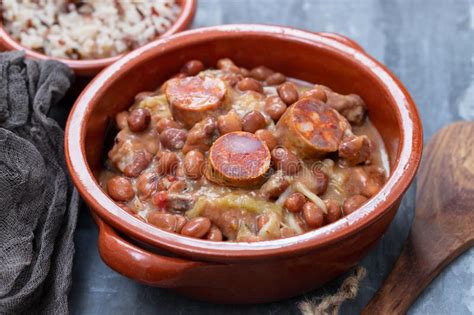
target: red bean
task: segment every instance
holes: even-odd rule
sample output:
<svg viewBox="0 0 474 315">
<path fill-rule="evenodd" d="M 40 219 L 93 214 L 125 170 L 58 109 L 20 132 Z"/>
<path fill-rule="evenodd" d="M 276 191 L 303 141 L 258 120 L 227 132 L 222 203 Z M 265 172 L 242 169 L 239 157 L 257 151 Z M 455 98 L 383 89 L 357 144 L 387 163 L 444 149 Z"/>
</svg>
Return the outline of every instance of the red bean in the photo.
<svg viewBox="0 0 474 315">
<path fill-rule="evenodd" d="M 182 150 L 183 153 L 186 153 L 190 151 L 195 149 L 200 150 L 205 152 L 209 149 L 212 144 L 213 137 L 214 133 L 217 128 L 217 120 L 213 117 L 209 116 L 194 125 L 189 131 L 185 145 Z"/>
<path fill-rule="evenodd" d="M 182 129 L 183 127 L 184 126 L 180 123 L 171 119 L 166 118 L 162 118 L 157 122 L 156 129 L 159 133 L 161 133 L 165 130 L 171 128 Z"/>
<path fill-rule="evenodd" d="M 338 153 L 339 157 L 343 158 L 347 164 L 351 165 L 355 165 L 370 162 L 371 156 L 371 149 L 372 145 L 368 137 L 364 135 L 360 136 L 349 136 L 344 138 L 340 144 L 338 149 Z"/>
<path fill-rule="evenodd" d="M 196 217 L 187 222 L 182 228 L 180 233 L 185 236 L 197 238 L 201 238 L 205 236 L 209 231 L 211 227 L 211 222 L 208 218 L 202 217 Z"/>
<path fill-rule="evenodd" d="M 308 98 L 312 98 L 325 102 L 327 101 L 327 95 L 325 89 L 321 87 L 317 86 L 312 89 L 305 91 L 301 96 L 301 98 L 308 97 Z"/>
<path fill-rule="evenodd" d="M 202 176 L 205 163 L 205 158 L 203 153 L 197 150 L 192 150 L 187 153 L 184 159 L 184 164 L 185 174 L 190 178 L 194 179 L 198 179 Z"/>
<path fill-rule="evenodd" d="M 277 72 L 275 72 L 267 77 L 265 81 L 267 85 L 278 85 L 283 83 L 287 80 L 286 76 L 281 73 Z"/>
<path fill-rule="evenodd" d="M 133 160 L 131 164 L 127 165 L 123 171 L 126 176 L 131 177 L 136 177 L 140 175 L 143 170 L 145 170 L 150 163 L 153 157 L 152 156 L 149 152 L 145 150 L 143 150 L 136 152 L 136 153 Z"/>
<path fill-rule="evenodd" d="M 329 224 L 335 222 L 341 218 L 342 214 L 341 208 L 338 202 L 333 199 L 329 199 L 324 201 L 327 209 L 327 213 L 325 216 L 325 222 Z"/>
<path fill-rule="evenodd" d="M 197 60 L 191 60 L 186 63 L 183 66 L 181 70 L 181 72 L 186 74 L 190 76 L 192 76 L 196 75 L 203 70 L 204 70 L 204 65 L 201 61 Z"/>
<path fill-rule="evenodd" d="M 242 122 L 240 116 L 234 111 L 229 111 L 226 115 L 222 115 L 218 117 L 217 122 L 219 133 L 222 135 L 232 132 L 237 131 L 241 131 L 242 129 Z"/>
<path fill-rule="evenodd" d="M 275 147 L 271 153 L 272 157 L 272 161 L 274 165 L 277 170 L 281 170 L 288 175 L 292 175 L 297 173 L 301 168 L 301 164 L 298 158 L 292 153 L 283 147 Z"/>
<path fill-rule="evenodd" d="M 157 169 L 158 173 L 163 175 L 168 174 L 174 173 L 178 165 L 179 161 L 177 156 L 176 153 L 172 152 L 162 152 L 161 156 L 158 162 Z"/>
<path fill-rule="evenodd" d="M 112 178 L 107 182 L 107 190 L 110 197 L 116 201 L 128 201 L 133 198 L 135 194 L 130 179 L 120 176 L 116 176 Z"/>
<path fill-rule="evenodd" d="M 245 77 L 251 76 L 250 75 L 250 71 L 248 69 L 241 67 L 240 70 L 241 75 Z"/>
<path fill-rule="evenodd" d="M 206 239 L 212 241 L 221 241 L 223 240 L 223 236 L 222 233 L 219 228 L 215 226 L 211 226 L 210 230 L 209 231 L 206 235 Z"/>
<path fill-rule="evenodd" d="M 147 219 L 149 223 L 163 230 L 170 232 L 175 232 L 176 226 L 176 217 L 172 214 L 155 211 L 149 214 Z"/>
<path fill-rule="evenodd" d="M 298 100 L 298 92 L 296 87 L 293 83 L 289 82 L 286 82 L 278 86 L 277 90 L 278 94 L 283 102 L 288 105 L 292 104 Z"/>
<path fill-rule="evenodd" d="M 287 105 L 281 100 L 279 96 L 269 96 L 265 101 L 264 111 L 275 121 L 278 121 L 282 115 L 283 115 L 287 108 Z"/>
<path fill-rule="evenodd" d="M 346 199 L 343 204 L 343 211 L 345 215 L 347 215 L 355 211 L 361 207 L 361 206 L 367 202 L 368 198 L 364 196 L 360 195 L 355 195 Z"/>
<path fill-rule="evenodd" d="M 219 59 L 217 63 L 217 67 L 218 69 L 232 72 L 236 73 L 240 73 L 240 68 L 236 66 L 232 60 L 228 58 L 222 58 L 224 59 Z"/>
<path fill-rule="evenodd" d="M 272 132 L 266 129 L 260 129 L 255 132 L 255 134 L 256 136 L 265 143 L 270 151 L 274 149 L 273 148 L 277 146 L 278 143 L 276 138 L 274 137 Z"/>
<path fill-rule="evenodd" d="M 250 72 L 250 75 L 255 79 L 260 81 L 264 81 L 266 78 L 272 74 L 273 74 L 273 70 L 270 69 L 264 66 L 254 67 Z"/>
<path fill-rule="evenodd" d="M 241 90 L 242 91 L 254 91 L 259 93 L 263 93 L 263 88 L 262 84 L 258 81 L 252 78 L 244 78 L 237 84 L 237 88 Z"/>
<path fill-rule="evenodd" d="M 151 196 L 151 194 L 155 191 L 157 186 L 158 178 L 157 174 L 153 173 L 142 173 L 144 174 L 140 175 L 137 181 L 137 192 L 140 197 L 144 199 L 145 199 Z"/>
<path fill-rule="evenodd" d="M 298 192 L 295 192 L 290 195 L 285 201 L 284 206 L 291 212 L 299 212 L 303 207 L 306 201 L 306 199 L 304 195 Z"/>
<path fill-rule="evenodd" d="M 185 217 L 181 215 L 177 215 L 177 214 L 175 215 L 176 219 L 176 227 L 175 229 L 176 233 L 180 233 L 182 229 L 182 228 L 186 223 L 187 221 Z"/>
<path fill-rule="evenodd" d="M 183 148 L 187 138 L 188 132 L 184 129 L 171 128 L 164 130 L 160 135 L 160 139 L 161 143 L 163 146 L 172 150 L 178 150 Z"/>
<path fill-rule="evenodd" d="M 318 169 L 314 169 L 313 172 L 313 178 L 314 178 L 312 187 L 314 187 L 314 192 L 318 195 L 324 194 L 326 191 L 328 186 L 329 180 L 328 176 L 323 171 Z"/>
<path fill-rule="evenodd" d="M 150 112 L 146 109 L 142 108 L 137 108 L 132 111 L 128 117 L 127 121 L 129 129 L 134 132 L 140 132 L 145 130 L 149 125 L 151 120 L 151 116 Z"/>
<path fill-rule="evenodd" d="M 246 114 L 242 119 L 242 129 L 247 132 L 253 133 L 258 130 L 266 127 L 266 122 L 264 116 L 258 111 L 254 110 Z"/>
<path fill-rule="evenodd" d="M 324 214 L 322 210 L 315 204 L 312 202 L 306 202 L 303 207 L 303 215 L 305 220 L 309 227 L 314 228 L 318 228 L 322 226 L 324 222 Z"/>
</svg>

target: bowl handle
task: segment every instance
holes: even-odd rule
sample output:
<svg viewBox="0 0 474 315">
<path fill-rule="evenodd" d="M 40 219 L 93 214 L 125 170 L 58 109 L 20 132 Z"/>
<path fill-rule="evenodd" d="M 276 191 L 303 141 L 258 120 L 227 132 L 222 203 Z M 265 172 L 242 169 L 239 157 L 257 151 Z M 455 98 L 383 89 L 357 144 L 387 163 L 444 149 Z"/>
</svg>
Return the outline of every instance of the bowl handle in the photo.
<svg viewBox="0 0 474 315">
<path fill-rule="evenodd" d="M 99 252 L 103 261 L 110 267 L 121 274 L 132 279 L 145 284 L 162 287 L 177 287 L 176 279 L 188 270 L 203 265 L 207 264 L 203 262 L 197 262 L 175 257 L 162 256 L 139 247 L 119 236 L 116 231 L 97 216 L 93 215 L 95 220 L 99 227 L 99 235 L 98 244 Z"/>
<path fill-rule="evenodd" d="M 365 52 L 363 48 L 357 43 L 353 40 L 345 36 L 339 34 L 328 32 L 317 32 L 316 34 L 327 38 L 335 40 L 341 43 L 349 46 L 361 52 Z"/>
</svg>

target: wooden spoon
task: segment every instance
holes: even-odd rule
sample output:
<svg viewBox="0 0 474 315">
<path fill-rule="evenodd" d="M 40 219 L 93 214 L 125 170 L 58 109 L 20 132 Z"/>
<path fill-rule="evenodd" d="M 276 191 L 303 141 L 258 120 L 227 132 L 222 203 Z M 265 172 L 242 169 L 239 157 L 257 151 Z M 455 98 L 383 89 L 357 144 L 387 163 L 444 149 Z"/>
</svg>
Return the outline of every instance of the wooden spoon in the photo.
<svg viewBox="0 0 474 315">
<path fill-rule="evenodd" d="M 377 294 L 364 309 L 362 314 L 404 314 L 422 291 L 440 272 L 451 261 L 474 244 L 474 122 L 458 122 L 445 127 L 436 134 L 425 149 L 418 176 L 416 195 L 416 212 L 410 233 L 401 254 L 392 271 Z"/>
</svg>

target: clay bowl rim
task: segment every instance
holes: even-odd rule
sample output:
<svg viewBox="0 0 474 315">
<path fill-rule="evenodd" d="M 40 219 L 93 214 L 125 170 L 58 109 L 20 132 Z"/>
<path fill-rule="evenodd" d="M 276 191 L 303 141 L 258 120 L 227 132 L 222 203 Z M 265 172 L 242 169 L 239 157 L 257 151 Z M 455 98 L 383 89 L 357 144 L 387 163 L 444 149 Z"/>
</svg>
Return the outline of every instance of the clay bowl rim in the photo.
<svg viewBox="0 0 474 315">
<path fill-rule="evenodd" d="M 56 60 L 67 64 L 76 74 L 88 76 L 97 74 L 101 70 L 115 62 L 128 53 L 128 52 L 114 56 L 105 58 L 91 59 L 76 60 L 64 58 L 53 57 L 36 51 L 22 45 L 5 30 L 3 26 L 3 20 L 0 16 L 0 49 L 2 45 L 7 51 L 25 51 L 26 56 L 36 59 L 45 60 Z M 151 41 L 159 40 L 163 37 L 175 34 L 184 30 L 192 23 L 196 12 L 197 0 L 180 0 L 181 11 L 176 20 L 168 30 Z"/>
<path fill-rule="evenodd" d="M 235 24 L 209 27 L 187 31 L 151 43 L 130 53 L 100 73 L 81 94 L 71 110 L 67 123 L 65 134 L 65 145 L 66 161 L 74 183 L 87 203 L 106 223 L 133 238 L 151 245 L 188 258 L 223 262 L 253 260 L 292 256 L 330 245 L 354 234 L 368 226 L 377 222 L 397 201 L 408 188 L 414 177 L 420 161 L 422 149 L 422 126 L 417 109 L 409 94 L 397 78 L 371 56 L 349 44 L 319 34 L 287 27 L 253 24 Z M 381 84 L 380 88 L 388 90 L 397 108 L 397 119 L 401 127 L 401 141 L 394 166 L 390 177 L 381 190 L 360 209 L 334 223 L 298 236 L 284 239 L 250 243 L 212 242 L 190 238 L 167 232 L 146 223 L 126 212 L 112 201 L 96 182 L 85 158 L 85 128 L 87 119 L 91 112 L 90 107 L 118 76 L 128 72 L 137 64 L 175 47 L 236 35 L 241 36 L 267 36 L 314 45 L 328 49 L 366 69 Z"/>
</svg>

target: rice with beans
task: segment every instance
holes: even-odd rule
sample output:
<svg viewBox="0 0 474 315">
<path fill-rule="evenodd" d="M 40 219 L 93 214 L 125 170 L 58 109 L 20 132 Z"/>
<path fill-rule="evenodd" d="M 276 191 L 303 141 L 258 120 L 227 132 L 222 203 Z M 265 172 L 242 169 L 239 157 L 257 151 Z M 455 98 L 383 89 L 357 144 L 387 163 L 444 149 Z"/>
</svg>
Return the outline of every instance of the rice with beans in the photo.
<svg viewBox="0 0 474 315">
<path fill-rule="evenodd" d="M 22 45 L 50 56 L 71 59 L 92 59 L 110 57 L 128 51 L 145 44 L 168 30 L 177 18 L 181 10 L 175 0 L 146 0 L 142 1 L 104 0 L 77 1 L 69 0 L 0 0 L 2 6 L 3 28 Z"/>
</svg>

